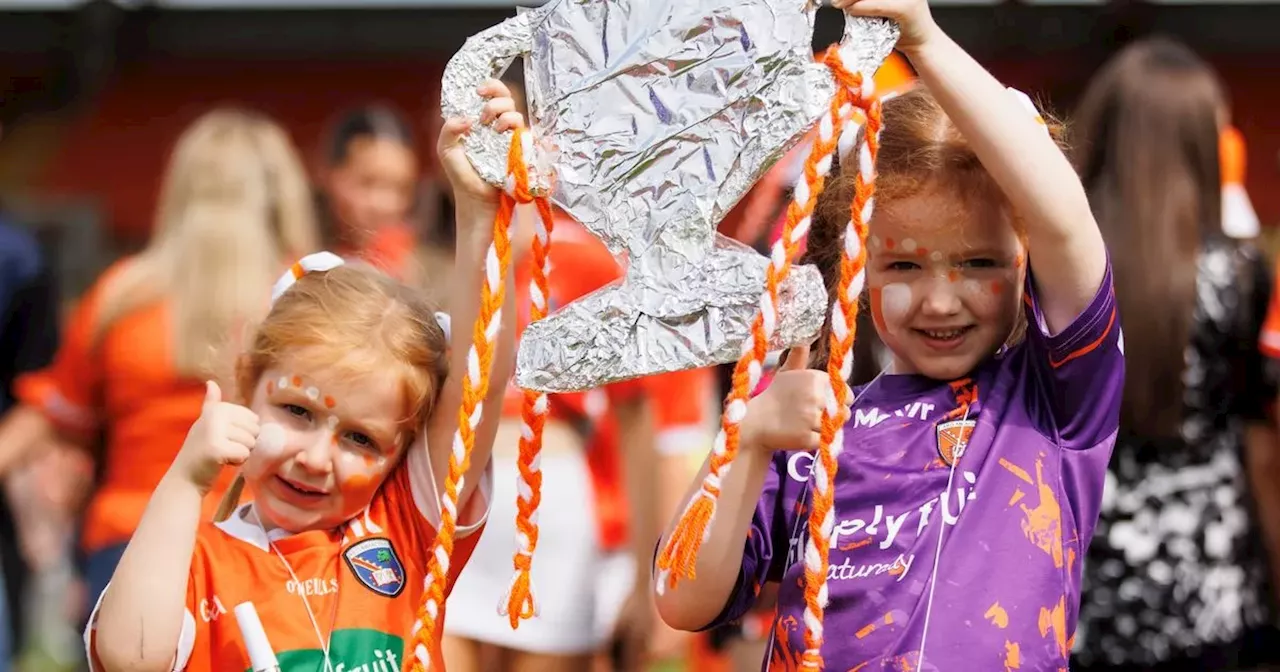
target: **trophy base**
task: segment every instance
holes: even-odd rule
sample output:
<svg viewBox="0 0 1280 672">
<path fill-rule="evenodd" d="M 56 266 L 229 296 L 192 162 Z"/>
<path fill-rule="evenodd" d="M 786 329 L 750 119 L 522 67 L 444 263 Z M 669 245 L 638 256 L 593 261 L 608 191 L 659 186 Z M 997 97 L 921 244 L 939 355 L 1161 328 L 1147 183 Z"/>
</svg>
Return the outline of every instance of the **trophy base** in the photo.
<svg viewBox="0 0 1280 672">
<path fill-rule="evenodd" d="M 629 273 L 623 280 L 572 302 L 546 318 L 530 324 L 522 334 L 517 355 L 515 383 L 522 388 L 552 393 L 580 391 L 634 378 L 737 361 L 758 311 L 768 260 L 749 248 L 719 247 L 688 276 L 674 282 Z M 830 303 L 820 274 L 815 267 L 795 265 L 781 288 L 778 307 L 779 319 L 768 346 L 773 351 L 812 342 L 823 324 Z"/>
</svg>

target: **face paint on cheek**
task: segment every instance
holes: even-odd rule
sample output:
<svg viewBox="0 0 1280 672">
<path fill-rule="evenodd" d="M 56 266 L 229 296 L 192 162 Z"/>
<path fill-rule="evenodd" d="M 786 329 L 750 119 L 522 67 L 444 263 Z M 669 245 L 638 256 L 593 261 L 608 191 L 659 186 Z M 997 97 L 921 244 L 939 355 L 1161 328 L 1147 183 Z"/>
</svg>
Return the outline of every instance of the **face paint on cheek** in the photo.
<svg viewBox="0 0 1280 672">
<path fill-rule="evenodd" d="M 901 248 L 903 252 L 908 253 L 915 253 L 918 248 L 916 242 L 912 239 L 908 238 L 901 241 Z"/>
<path fill-rule="evenodd" d="M 265 423 L 260 427 L 254 451 L 261 453 L 265 457 L 276 457 L 284 452 L 286 440 L 286 434 L 283 427 L 275 423 Z"/>
<path fill-rule="evenodd" d="M 880 300 L 879 319 L 881 323 L 885 325 L 881 330 L 888 331 L 893 331 L 892 327 L 905 318 L 909 311 L 912 301 L 912 293 L 909 285 L 902 283 L 891 283 L 880 289 Z"/>
<path fill-rule="evenodd" d="M 869 295 L 870 308 L 874 324 L 878 332 L 885 333 L 887 330 L 884 319 L 882 301 L 882 290 L 879 288 L 870 288 Z"/>
<path fill-rule="evenodd" d="M 379 485 L 382 474 L 382 464 L 385 458 L 368 455 L 360 455 L 359 460 L 360 466 L 354 468 L 351 473 L 342 480 L 341 485 L 343 491 L 353 497 L 364 498 L 372 495 L 372 491 Z"/>
</svg>

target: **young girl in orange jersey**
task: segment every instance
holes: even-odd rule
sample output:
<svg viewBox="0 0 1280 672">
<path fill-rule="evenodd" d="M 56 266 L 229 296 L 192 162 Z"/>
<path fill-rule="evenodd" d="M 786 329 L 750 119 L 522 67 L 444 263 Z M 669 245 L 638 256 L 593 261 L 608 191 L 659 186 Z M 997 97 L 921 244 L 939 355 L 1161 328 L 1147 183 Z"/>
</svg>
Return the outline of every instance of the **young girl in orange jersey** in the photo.
<svg viewBox="0 0 1280 672">
<path fill-rule="evenodd" d="M 430 549 L 440 527 L 439 504 L 462 396 L 461 373 L 468 371 L 468 347 L 448 349 L 446 329 L 425 298 L 368 267 L 347 266 L 328 253 L 306 257 L 276 284 L 273 307 L 237 362 L 236 393 L 245 406 L 225 402 L 216 383 L 208 383 L 203 412 L 155 493 L 101 601 L 85 640 L 96 667 L 107 670 L 245 670 L 251 666 L 233 608 L 250 601 L 260 616 L 282 671 L 398 670 L 425 647 L 406 639 L 416 629 Z M 453 318 L 460 325 L 472 325 L 479 313 L 485 261 L 499 195 L 472 171 L 459 142 L 469 123 L 453 119 L 445 125 L 438 151 L 460 198 Z M 475 448 L 453 511 L 458 542 L 451 575 L 463 566 L 487 514 L 491 474 L 487 469 L 498 413 L 490 413 L 476 426 Z M 252 500 L 217 523 L 200 522 L 200 500 L 225 465 L 238 465 Z M 481 120 L 503 131 L 521 123 L 504 86 L 495 81 L 479 88 L 489 99 Z M 492 380 L 505 381 L 513 366 L 513 330 L 504 323 L 492 362 Z M 498 407 L 504 387 L 492 384 L 485 406 Z"/>
</svg>

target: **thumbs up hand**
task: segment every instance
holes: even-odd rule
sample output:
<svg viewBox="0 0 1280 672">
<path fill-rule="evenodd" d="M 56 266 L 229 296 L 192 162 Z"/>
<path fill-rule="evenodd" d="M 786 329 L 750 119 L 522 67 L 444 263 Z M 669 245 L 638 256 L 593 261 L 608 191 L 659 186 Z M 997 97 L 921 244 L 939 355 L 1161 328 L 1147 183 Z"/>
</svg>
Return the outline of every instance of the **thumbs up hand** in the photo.
<svg viewBox="0 0 1280 672">
<path fill-rule="evenodd" d="M 830 378 L 825 371 L 808 369 L 809 346 L 800 346 L 790 350 L 785 362 L 776 374 L 768 388 L 749 402 L 746 415 L 741 424 L 741 444 L 744 448 L 772 451 L 785 450 L 814 451 L 819 444 L 823 411 L 830 396 Z"/>
<path fill-rule="evenodd" d="M 259 430 L 258 416 L 249 409 L 237 404 L 222 401 L 221 390 L 215 382 L 209 381 L 206 385 L 206 393 L 201 415 L 192 426 L 171 469 L 192 483 L 203 493 L 207 493 L 225 466 L 238 466 L 247 459 L 256 442 Z"/>
</svg>

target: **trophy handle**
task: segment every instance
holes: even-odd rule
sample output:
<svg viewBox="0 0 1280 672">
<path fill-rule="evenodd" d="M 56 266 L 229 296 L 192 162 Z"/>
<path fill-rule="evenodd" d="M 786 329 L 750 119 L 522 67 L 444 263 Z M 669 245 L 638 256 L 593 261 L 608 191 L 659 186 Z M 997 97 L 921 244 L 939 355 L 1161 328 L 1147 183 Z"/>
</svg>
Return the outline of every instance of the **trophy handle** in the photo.
<svg viewBox="0 0 1280 672">
<path fill-rule="evenodd" d="M 851 16 L 846 14 L 843 34 L 839 49 L 846 68 L 850 70 L 862 73 L 865 78 L 873 76 L 890 54 L 898 40 L 900 32 L 897 24 L 890 19 L 875 17 Z"/>
<path fill-rule="evenodd" d="M 525 11 L 467 39 L 463 46 L 449 61 L 444 70 L 441 87 L 441 110 L 444 118 L 462 117 L 473 120 L 479 119 L 485 100 L 475 91 L 485 80 L 500 76 L 517 57 L 528 55 L 532 51 L 533 29 L 550 5 L 539 10 Z M 505 184 L 507 173 L 507 156 L 513 131 L 498 133 L 489 125 L 476 124 L 463 142 L 468 158 L 479 175 L 488 183 L 500 188 Z M 535 188 L 544 182 L 531 175 Z M 533 169 L 532 157 L 525 157 Z"/>
</svg>

